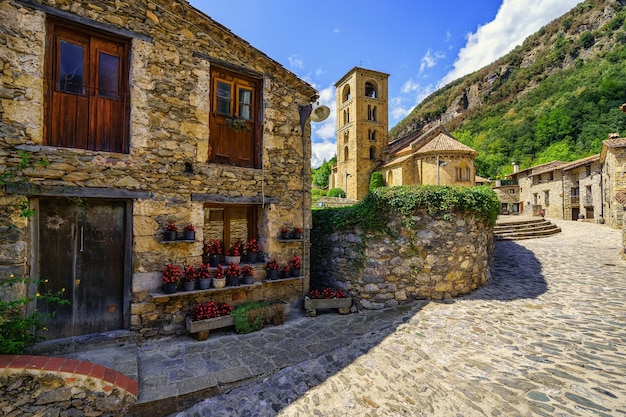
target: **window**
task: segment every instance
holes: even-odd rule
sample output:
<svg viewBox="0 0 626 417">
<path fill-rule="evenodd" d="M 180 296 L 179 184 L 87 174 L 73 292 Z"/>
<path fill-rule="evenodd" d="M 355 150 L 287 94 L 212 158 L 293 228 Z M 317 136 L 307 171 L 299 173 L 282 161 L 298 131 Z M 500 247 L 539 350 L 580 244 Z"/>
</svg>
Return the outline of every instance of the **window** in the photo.
<svg viewBox="0 0 626 417">
<path fill-rule="evenodd" d="M 350 98 L 350 87 L 349 85 L 345 85 L 342 92 L 342 103 L 348 101 Z"/>
<path fill-rule="evenodd" d="M 370 147 L 369 157 L 371 160 L 375 160 L 376 158 L 376 148 L 373 146 Z"/>
<path fill-rule="evenodd" d="M 456 174 L 456 180 L 465 182 L 470 181 L 470 168 L 466 166 L 466 162 L 462 162 L 460 166 L 455 168 Z M 441 165 L 441 160 L 440 163 Z"/>
<path fill-rule="evenodd" d="M 349 132 L 345 132 L 344 135 L 344 143 L 348 143 L 349 139 Z"/>
<path fill-rule="evenodd" d="M 514 195 L 515 193 L 515 189 L 509 189 L 509 193 L 510 195 Z"/>
<path fill-rule="evenodd" d="M 257 237 L 256 229 L 257 219 L 257 210 L 256 206 L 240 205 L 210 205 L 205 205 L 204 216 L 204 241 L 207 242 L 211 239 L 222 241 L 225 252 L 228 248 L 230 243 L 236 240 L 240 240 L 245 243 L 250 239 Z"/>
<path fill-rule="evenodd" d="M 349 153 L 348 146 L 345 146 L 344 151 L 344 161 L 347 161 L 349 158 Z"/>
<path fill-rule="evenodd" d="M 259 113 L 260 103 L 259 90 L 260 80 L 255 79 L 227 70 L 215 67 L 211 69 L 212 87 L 210 122 L 209 152 L 208 161 L 214 163 L 247 167 L 260 167 L 261 162 L 260 153 L 260 145 Z"/>
<path fill-rule="evenodd" d="M 368 120 L 372 121 L 376 121 L 376 106 L 374 106 L 368 105 Z"/>
<path fill-rule="evenodd" d="M 366 82 L 365 85 L 365 95 L 366 97 L 375 98 L 377 97 L 377 90 L 376 85 L 370 82 Z"/>
<path fill-rule="evenodd" d="M 376 139 L 376 131 L 372 130 L 368 130 L 368 137 L 370 141 L 375 141 Z"/>
<path fill-rule="evenodd" d="M 66 23 L 50 18 L 47 29 L 47 41 L 45 75 L 45 145 L 124 153 L 129 153 L 128 130 L 129 108 L 129 89 L 128 85 L 129 61 L 129 41 L 80 26 Z"/>
<path fill-rule="evenodd" d="M 592 166 L 589 165 L 585 166 L 585 174 L 586 176 L 590 176 L 591 174 L 591 167 Z"/>
<path fill-rule="evenodd" d="M 549 199 L 549 191 L 545 190 L 547 191 L 544 191 L 544 203 L 545 207 L 549 207 L 550 202 Z"/>
</svg>

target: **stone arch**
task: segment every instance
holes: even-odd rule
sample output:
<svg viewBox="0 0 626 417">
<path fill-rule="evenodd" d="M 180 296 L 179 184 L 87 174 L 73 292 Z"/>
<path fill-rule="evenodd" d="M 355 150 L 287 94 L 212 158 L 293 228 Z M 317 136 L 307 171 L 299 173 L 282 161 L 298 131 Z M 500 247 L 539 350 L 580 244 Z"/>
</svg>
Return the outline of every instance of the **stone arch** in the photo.
<svg viewBox="0 0 626 417">
<path fill-rule="evenodd" d="M 343 89 L 342 92 L 342 103 L 343 103 L 349 100 L 351 96 L 350 85 L 348 84 L 346 84 Z"/>
<path fill-rule="evenodd" d="M 378 96 L 378 87 L 376 83 L 372 81 L 367 81 L 365 84 L 365 88 L 364 92 L 366 97 L 375 98 L 379 97 Z"/>
</svg>

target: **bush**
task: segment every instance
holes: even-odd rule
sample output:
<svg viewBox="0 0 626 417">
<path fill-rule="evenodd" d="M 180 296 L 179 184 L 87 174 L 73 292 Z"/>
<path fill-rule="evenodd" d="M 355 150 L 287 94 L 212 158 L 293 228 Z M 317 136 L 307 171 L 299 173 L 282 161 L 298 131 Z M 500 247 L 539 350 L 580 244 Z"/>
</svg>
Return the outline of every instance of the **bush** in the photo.
<svg viewBox="0 0 626 417">
<path fill-rule="evenodd" d="M 344 190 L 340 188 L 333 188 L 328 191 L 327 196 L 330 197 L 345 198 L 346 196 L 346 194 Z"/>
<path fill-rule="evenodd" d="M 375 190 L 373 189 L 379 188 L 384 186 L 384 181 L 382 173 L 378 172 L 373 172 L 371 175 L 370 179 L 370 183 L 369 187 L 370 191 Z"/>
<path fill-rule="evenodd" d="M 22 296 L 12 301 L 0 300 L 0 354 L 19 354 L 23 352 L 25 348 L 44 338 L 35 335 L 37 330 L 45 329 L 44 322 L 45 319 L 54 315 L 54 312 L 48 313 L 35 312 L 31 314 L 26 314 L 26 307 L 31 301 L 40 300 L 61 305 L 69 304 L 69 301 L 63 298 L 63 292 L 53 293 L 48 291 L 44 293 L 39 293 L 33 297 Z M 0 279 L 0 293 L 7 293 L 7 289 L 16 286 L 21 285 L 28 289 L 29 284 L 35 282 L 39 288 L 44 282 L 36 281 L 28 277 L 18 278 L 11 274 L 8 279 Z"/>
</svg>

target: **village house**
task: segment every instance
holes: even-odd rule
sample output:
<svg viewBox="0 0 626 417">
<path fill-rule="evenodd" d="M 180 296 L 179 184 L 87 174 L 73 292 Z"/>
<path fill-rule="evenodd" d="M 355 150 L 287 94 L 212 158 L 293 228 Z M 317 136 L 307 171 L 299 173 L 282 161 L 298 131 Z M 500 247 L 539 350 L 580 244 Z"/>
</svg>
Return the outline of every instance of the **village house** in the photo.
<svg viewBox="0 0 626 417">
<path fill-rule="evenodd" d="M 44 289 L 65 290 L 71 307 L 30 306 L 45 311 L 57 309 L 57 316 L 49 321 L 47 337 L 56 338 L 121 329 L 131 330 L 145 337 L 183 332 L 186 313 L 198 302 L 212 300 L 236 304 L 253 300 L 298 302 L 308 289 L 308 231 L 311 227 L 310 166 L 311 149 L 309 115 L 317 94 L 313 87 L 184 0 L 119 1 L 9 0 L 0 2 L 1 37 L 0 48 L 0 168 L 2 172 L 0 194 L 0 277 L 29 275 L 46 281 Z M 163 294 L 161 272 L 164 265 L 197 266 L 203 262 L 203 249 L 210 239 L 220 240 L 226 251 L 231 242 L 257 239 L 263 256 L 254 266 L 254 284 Z M 299 276 L 273 281 L 265 280 L 265 261 L 276 258 L 281 265 L 297 254 L 304 261 Z M 303 229 L 305 236 L 280 240 L 280 229 Z M 169 222 L 180 230 L 176 240 L 165 240 Z M 183 238 L 183 226 L 193 225 L 195 236 Z M 38 288 L 25 288 L 21 295 L 34 294 Z"/>
<path fill-rule="evenodd" d="M 545 216 L 550 218 L 566 220 L 591 220 L 606 223 L 612 227 L 622 228 L 623 205 L 616 200 L 617 193 L 626 190 L 624 175 L 626 171 L 626 138 L 618 138 L 618 134 L 611 134 L 608 139 L 603 141 L 601 153 L 570 162 L 554 161 L 520 170 L 518 166 L 514 165 L 513 173 L 504 180 L 496 180 L 495 189 L 502 203 L 502 212 L 534 216 Z"/>
</svg>

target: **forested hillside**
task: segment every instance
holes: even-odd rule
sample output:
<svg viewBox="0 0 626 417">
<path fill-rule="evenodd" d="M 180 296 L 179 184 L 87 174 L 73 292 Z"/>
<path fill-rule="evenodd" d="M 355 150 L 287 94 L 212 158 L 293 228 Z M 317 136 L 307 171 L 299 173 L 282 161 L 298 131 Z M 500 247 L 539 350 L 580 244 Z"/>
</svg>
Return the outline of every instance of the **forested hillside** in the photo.
<svg viewBox="0 0 626 417">
<path fill-rule="evenodd" d="M 626 0 L 587 0 L 559 19 L 547 25 L 510 53 L 487 67 L 447 85 L 427 98 L 408 116 L 389 132 L 390 142 L 440 121 L 461 141 L 479 152 L 476 162 L 478 175 L 492 178 L 510 172 L 512 161 L 525 167 L 553 160 L 569 161 L 600 152 L 601 141 L 614 131 L 626 136 L 626 115 L 619 108 L 626 98 Z"/>
</svg>

